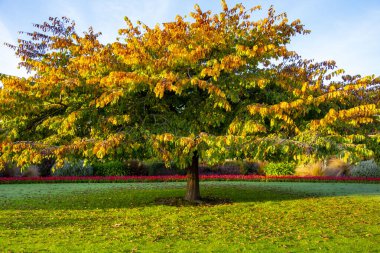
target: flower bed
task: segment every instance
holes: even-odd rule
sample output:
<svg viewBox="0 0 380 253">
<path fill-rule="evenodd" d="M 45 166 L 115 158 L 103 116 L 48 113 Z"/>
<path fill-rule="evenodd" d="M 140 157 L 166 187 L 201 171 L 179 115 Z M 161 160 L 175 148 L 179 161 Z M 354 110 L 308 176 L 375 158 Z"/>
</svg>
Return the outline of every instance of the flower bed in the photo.
<svg viewBox="0 0 380 253">
<path fill-rule="evenodd" d="M 19 183 L 61 183 L 70 182 L 85 183 L 118 182 L 163 182 L 186 181 L 186 176 L 180 175 L 171 175 L 169 176 L 108 176 L 104 177 L 98 176 L 71 176 L 49 177 L 0 177 L 0 184 Z M 295 176 L 271 176 L 249 175 L 201 175 L 200 179 L 204 181 L 265 181 L 292 182 L 355 182 L 376 183 L 380 183 L 380 177 L 375 178 L 361 177 L 334 177 L 312 176 L 303 177 Z"/>
</svg>

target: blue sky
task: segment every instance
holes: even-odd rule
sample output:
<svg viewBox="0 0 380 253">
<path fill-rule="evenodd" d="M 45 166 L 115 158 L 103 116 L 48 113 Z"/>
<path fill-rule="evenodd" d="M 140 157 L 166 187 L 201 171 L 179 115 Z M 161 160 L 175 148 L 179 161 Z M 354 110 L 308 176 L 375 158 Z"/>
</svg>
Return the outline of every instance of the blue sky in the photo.
<svg viewBox="0 0 380 253">
<path fill-rule="evenodd" d="M 263 7 L 263 14 L 272 3 L 277 12 L 287 12 L 289 20 L 300 19 L 307 29 L 312 30 L 311 34 L 294 38 L 289 47 L 306 58 L 318 61 L 327 60 L 336 60 L 338 66 L 346 70 L 346 73 L 367 75 L 374 74 L 380 77 L 380 0 L 374 0 L 283 0 L 263 1 L 265 0 L 247 1 L 226 0 L 229 6 L 242 2 L 248 8 L 258 5 Z M 118 0 L 29 0 L 0 0 L 0 73 L 23 76 L 27 73 L 17 69 L 17 60 L 12 51 L 3 45 L 4 42 L 16 44 L 19 31 L 34 31 L 32 23 L 40 23 L 46 20 L 51 16 L 66 16 L 76 21 L 78 33 L 84 31 L 90 26 L 103 33 L 102 42 L 113 42 L 117 36 L 118 29 L 124 26 L 124 16 L 128 16 L 133 21 L 140 20 L 146 24 L 153 26 L 157 23 L 172 21 L 177 14 L 185 15 L 192 11 L 194 4 L 198 3 L 203 10 L 211 10 L 218 13 L 221 8 L 218 0 Z"/>
</svg>

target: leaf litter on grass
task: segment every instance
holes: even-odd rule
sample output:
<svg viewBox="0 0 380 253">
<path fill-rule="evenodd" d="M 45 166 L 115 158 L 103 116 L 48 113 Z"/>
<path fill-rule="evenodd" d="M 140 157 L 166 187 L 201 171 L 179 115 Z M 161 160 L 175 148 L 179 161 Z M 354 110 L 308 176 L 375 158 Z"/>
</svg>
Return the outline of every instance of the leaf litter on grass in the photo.
<svg viewBox="0 0 380 253">
<path fill-rule="evenodd" d="M 333 185 L 312 183 L 303 185 L 291 184 L 247 182 L 201 182 L 202 196 L 211 196 L 218 199 L 230 199 L 233 203 L 219 203 L 215 205 L 177 205 L 157 204 L 156 200 L 173 198 L 175 202 L 184 196 L 184 184 L 149 185 L 145 190 L 143 184 L 118 187 L 99 184 L 94 188 L 76 187 L 69 184 L 70 193 L 58 194 L 60 188 L 51 188 L 52 195 L 47 196 L 40 192 L 44 187 L 36 188 L 32 195 L 25 195 L 25 187 L 18 196 L 0 193 L 7 197 L 7 205 L 0 204 L 0 237 L 7 237 L 10 241 L 3 247 L 9 251 L 92 251 L 129 251 L 136 247 L 138 251 L 190 252 L 197 246 L 200 252 L 221 251 L 299 252 L 337 250 L 343 252 L 368 252 L 379 249 L 380 234 L 378 229 L 380 217 L 378 210 L 379 200 L 376 187 L 362 187 L 358 191 L 358 185 L 350 184 L 339 189 L 339 196 L 335 196 L 337 191 Z M 321 188 L 328 189 L 322 194 L 318 194 Z M 332 196 L 327 195 L 328 190 L 333 191 Z M 310 197 L 313 188 L 316 192 Z"/>
</svg>

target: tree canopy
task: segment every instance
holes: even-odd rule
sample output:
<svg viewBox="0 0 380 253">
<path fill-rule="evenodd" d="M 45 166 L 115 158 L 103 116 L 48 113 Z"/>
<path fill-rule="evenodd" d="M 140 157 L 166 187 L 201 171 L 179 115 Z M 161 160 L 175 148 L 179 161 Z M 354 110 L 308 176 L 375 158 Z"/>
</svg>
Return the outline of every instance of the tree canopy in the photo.
<svg viewBox="0 0 380 253">
<path fill-rule="evenodd" d="M 91 28 L 81 37 L 75 30 L 75 24 L 66 18 L 52 18 L 43 24 L 35 25 L 37 32 L 25 33 L 29 40 L 20 40 L 18 45 L 12 46 L 20 58 L 20 65 L 26 67 L 33 75 L 28 78 L 2 76 L 3 87 L 0 92 L 0 162 L 15 161 L 20 166 L 39 163 L 45 157 L 54 157 L 59 164 L 69 157 L 82 157 L 90 162 L 96 160 L 158 157 L 168 163 L 172 161 L 185 168 L 194 163 L 194 156 L 211 165 L 230 159 L 305 161 L 333 155 L 352 161 L 373 157 L 379 148 L 379 78 L 345 75 L 343 70 L 337 69 L 334 61 L 318 62 L 306 60 L 287 48 L 293 35 L 309 33 L 299 20 L 289 22 L 285 13 L 276 14 L 273 7 L 269 9 L 266 18 L 254 20 L 260 5 L 247 10 L 241 3 L 230 9 L 222 0 L 222 12 L 215 14 L 203 10 L 197 5 L 189 18 L 177 16 L 174 21 L 150 27 L 140 22 L 134 24 L 126 17 L 126 27 L 119 30 L 120 38 L 109 44 L 102 44 L 99 40 L 100 33 L 95 33 Z"/>
</svg>

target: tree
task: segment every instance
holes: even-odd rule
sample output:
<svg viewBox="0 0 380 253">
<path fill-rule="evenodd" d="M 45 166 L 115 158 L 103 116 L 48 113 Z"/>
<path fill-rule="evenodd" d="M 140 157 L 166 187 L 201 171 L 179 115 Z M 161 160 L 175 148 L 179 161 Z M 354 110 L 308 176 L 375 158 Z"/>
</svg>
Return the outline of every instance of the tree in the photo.
<svg viewBox="0 0 380 253">
<path fill-rule="evenodd" d="M 286 47 L 294 35 L 309 33 L 298 20 L 289 23 L 285 13 L 277 15 L 271 6 L 266 17 L 254 22 L 250 16 L 261 7 L 246 10 L 241 3 L 230 9 L 222 0 L 222 11 L 214 16 L 210 11 L 203 12 L 197 4 L 189 22 L 179 15 L 174 21 L 151 28 L 140 22 L 135 26 L 125 17 L 127 27 L 118 31 L 122 37 L 112 44 L 102 45 L 91 28 L 82 38 L 75 32 L 74 25 L 52 19 L 52 23 L 36 27 L 44 32 L 28 34 L 46 39 L 35 46 L 48 45 L 38 57 L 25 55 L 23 46 L 29 42 L 21 41 L 17 52 L 22 61 L 36 75 L 26 79 L 13 77 L 3 78 L 4 87 L 0 94 L 0 141 L 0 156 L 3 161 L 15 160 L 20 166 L 40 162 L 43 157 L 53 157 L 61 164 L 67 157 L 82 157 L 90 162 L 96 160 L 158 157 L 168 163 L 173 162 L 187 170 L 188 176 L 186 199 L 192 201 L 200 200 L 198 164 L 200 160 L 213 165 L 228 159 L 244 159 L 303 161 L 334 155 L 354 160 L 374 156 L 374 151 L 364 144 L 369 138 L 379 139 L 379 125 L 376 117 L 379 113 L 378 94 L 374 88 L 379 82 L 379 78 L 342 75 L 343 70 L 337 70 L 334 61 L 318 63 L 303 59 Z M 331 81 L 331 77 L 341 77 L 342 81 Z M 54 34 L 57 25 L 61 32 Z"/>
</svg>

